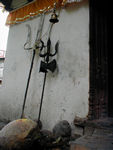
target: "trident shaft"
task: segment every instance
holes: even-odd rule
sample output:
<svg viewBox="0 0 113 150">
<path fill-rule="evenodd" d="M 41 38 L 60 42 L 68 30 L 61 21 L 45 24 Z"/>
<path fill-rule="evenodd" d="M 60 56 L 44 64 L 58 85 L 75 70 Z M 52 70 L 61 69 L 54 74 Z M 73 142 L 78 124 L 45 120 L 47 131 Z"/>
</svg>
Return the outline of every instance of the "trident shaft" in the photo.
<svg viewBox="0 0 113 150">
<path fill-rule="evenodd" d="M 38 118 L 38 122 L 40 122 L 41 113 L 43 100 L 45 87 L 46 79 L 48 70 L 51 70 L 49 71 L 54 72 L 56 68 L 56 62 L 55 58 L 54 60 L 50 62 L 50 59 L 48 58 L 55 56 L 57 54 L 58 50 L 58 48 L 59 42 L 56 43 L 55 47 L 55 51 L 52 55 L 51 50 L 51 42 L 50 38 L 51 32 L 53 25 L 55 22 L 53 22 L 49 21 L 51 22 L 50 25 L 49 33 L 48 38 L 47 45 L 45 46 L 44 42 L 42 41 L 41 40 L 42 46 L 40 50 L 39 56 L 45 59 L 43 60 L 45 61 L 41 61 L 40 68 L 40 72 L 46 73 L 44 75 L 43 87 L 42 89 L 41 100 L 40 105 Z M 41 52 L 46 49 L 44 48 L 46 47 L 47 51 L 44 53 Z"/>
</svg>

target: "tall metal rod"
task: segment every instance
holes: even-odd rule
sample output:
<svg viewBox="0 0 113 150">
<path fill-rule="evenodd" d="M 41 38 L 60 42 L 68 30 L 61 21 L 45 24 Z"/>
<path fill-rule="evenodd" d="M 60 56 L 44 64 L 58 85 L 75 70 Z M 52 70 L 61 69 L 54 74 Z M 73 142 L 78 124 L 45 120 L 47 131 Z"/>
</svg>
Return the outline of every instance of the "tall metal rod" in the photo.
<svg viewBox="0 0 113 150">
<path fill-rule="evenodd" d="M 45 87 L 46 78 L 47 74 L 47 71 L 44 76 L 44 79 L 42 92 L 40 105 L 38 118 L 38 123 L 40 120 L 41 113 L 42 107 L 43 99 Z"/>
<path fill-rule="evenodd" d="M 35 44 L 33 48 L 33 54 L 31 64 L 29 73 L 28 77 L 27 84 L 25 92 L 23 104 L 22 109 L 21 119 L 22 118 L 24 117 L 24 112 L 26 101 L 28 91 L 30 80 L 33 67 L 35 55 L 36 54 L 36 50 L 38 47 L 38 45 L 40 41 L 43 27 L 45 15 L 45 14 L 44 12 L 41 16 L 40 21 L 39 28 L 37 32 L 35 43 Z"/>
<path fill-rule="evenodd" d="M 50 22 L 50 27 L 48 33 L 47 48 L 47 53 L 43 54 L 40 54 L 40 57 L 43 57 L 46 64 L 47 66 L 49 63 L 49 58 L 51 55 L 51 57 L 55 55 L 56 55 L 57 50 L 55 53 L 55 54 L 52 55 L 50 52 L 51 43 L 50 38 L 53 25 L 59 21 L 57 18 L 57 15 L 55 14 L 56 6 L 56 2 L 55 5 L 53 12 L 51 16 L 51 19 L 49 20 Z M 40 105 L 38 117 L 38 121 L 40 124 L 40 119 L 42 107 L 44 93 L 45 87 L 46 78 L 47 74 L 48 71 L 45 69 L 44 79 L 43 83 L 43 87 L 41 97 Z"/>
<path fill-rule="evenodd" d="M 41 96 L 40 105 L 38 117 L 38 122 L 40 122 L 40 119 L 42 107 L 44 92 L 45 88 L 45 84 L 46 80 L 47 72 L 45 72 L 44 75 L 43 87 Z M 51 32 L 53 26 L 53 22 L 52 24 L 51 22 L 50 27 L 48 34 L 48 40 L 50 38 Z M 48 62 L 47 61 L 47 63 L 48 63 Z"/>
<path fill-rule="evenodd" d="M 31 75 L 33 67 L 34 62 L 35 54 L 36 53 L 34 49 L 33 51 L 32 61 L 31 64 L 29 74 L 27 82 L 26 90 L 25 91 L 24 100 L 22 108 L 22 111 L 21 118 L 25 117 L 24 116 L 24 112 L 26 100 L 29 86 Z"/>
</svg>

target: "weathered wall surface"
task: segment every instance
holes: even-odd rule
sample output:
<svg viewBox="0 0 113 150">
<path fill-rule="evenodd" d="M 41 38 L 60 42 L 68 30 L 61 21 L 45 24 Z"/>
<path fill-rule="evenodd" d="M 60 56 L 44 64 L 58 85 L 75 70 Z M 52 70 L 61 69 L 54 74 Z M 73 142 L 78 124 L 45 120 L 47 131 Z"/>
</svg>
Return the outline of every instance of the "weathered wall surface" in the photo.
<svg viewBox="0 0 113 150">
<path fill-rule="evenodd" d="M 89 75 L 89 44 L 88 46 L 89 38 L 89 8 L 88 4 L 82 4 L 78 7 L 68 8 L 61 11 L 59 23 L 55 24 L 53 28 L 51 37 L 53 48 L 58 39 L 60 41 L 59 52 L 56 58 L 58 65 L 57 71 L 53 74 L 49 73 L 47 76 L 47 80 L 45 90 L 43 105 L 42 110 L 41 119 L 45 128 L 51 128 L 55 125 L 57 121 L 65 119 L 72 123 L 75 116 L 86 117 L 88 113 L 88 109 Z M 32 44 L 34 43 L 39 22 L 39 17 L 32 20 L 11 27 L 9 33 L 8 43 L 6 57 L 4 73 L 3 84 L 0 88 L 0 118 L 12 120 L 20 118 L 21 112 L 24 96 L 28 74 L 30 66 L 32 55 L 32 51 L 28 51 L 24 50 L 23 46 L 26 41 L 28 31 L 25 24 L 30 24 L 32 29 Z M 40 59 L 37 53 L 36 55 L 30 85 L 28 93 L 26 106 L 25 109 L 25 115 L 33 119 L 38 119 L 38 114 L 42 87 L 44 75 L 43 73 L 39 73 Z M 47 31 L 49 24 L 49 19 L 51 14 L 47 14 L 45 20 L 43 34 Z M 47 38 L 46 34 L 44 39 Z"/>
</svg>

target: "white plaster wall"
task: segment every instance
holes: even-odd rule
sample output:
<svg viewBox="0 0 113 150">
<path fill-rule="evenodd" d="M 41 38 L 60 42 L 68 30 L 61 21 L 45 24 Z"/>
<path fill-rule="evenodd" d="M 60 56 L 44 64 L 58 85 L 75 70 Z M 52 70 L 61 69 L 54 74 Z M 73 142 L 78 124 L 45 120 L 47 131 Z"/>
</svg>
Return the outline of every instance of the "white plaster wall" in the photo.
<svg viewBox="0 0 113 150">
<path fill-rule="evenodd" d="M 59 23 L 55 24 L 52 31 L 52 35 L 51 38 L 53 47 L 58 40 L 60 41 L 59 52 L 56 58 L 58 65 L 57 71 L 53 74 L 49 73 L 47 76 L 47 80 L 46 84 L 43 104 L 41 118 L 43 125 L 46 129 L 51 129 L 55 125 L 57 121 L 65 119 L 72 123 L 75 117 L 75 116 L 82 117 L 86 117 L 88 113 L 88 109 L 89 75 L 89 44 L 88 46 L 89 38 L 89 9 L 88 2 L 77 7 L 63 9 L 60 14 Z M 28 74 L 32 56 L 32 51 L 28 51 L 24 50 L 23 46 L 26 41 L 27 35 L 27 31 L 26 24 L 30 24 L 32 29 L 32 44 L 34 43 L 37 29 L 39 22 L 39 17 L 34 19 L 11 27 L 9 33 L 8 43 L 5 64 L 3 83 L 2 87 L 0 87 L 0 118 L 12 120 L 20 118 L 23 101 Z M 36 53 L 36 55 L 30 85 L 28 93 L 26 106 L 25 111 L 25 115 L 33 119 L 38 119 L 38 114 L 42 87 L 44 74 L 39 72 L 40 59 Z M 48 30 L 50 14 L 47 14 L 45 20 L 43 34 Z M 48 38 L 46 35 L 44 39 Z"/>
</svg>

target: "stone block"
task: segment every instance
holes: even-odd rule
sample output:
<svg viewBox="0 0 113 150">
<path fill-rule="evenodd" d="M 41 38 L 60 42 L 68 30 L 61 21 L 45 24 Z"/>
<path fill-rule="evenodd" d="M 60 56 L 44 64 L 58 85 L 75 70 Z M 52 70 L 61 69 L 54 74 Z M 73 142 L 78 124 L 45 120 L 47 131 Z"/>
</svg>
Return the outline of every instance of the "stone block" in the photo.
<svg viewBox="0 0 113 150">
<path fill-rule="evenodd" d="M 73 144 L 70 146 L 70 150 L 92 150 L 84 146 L 75 144 Z"/>
</svg>

